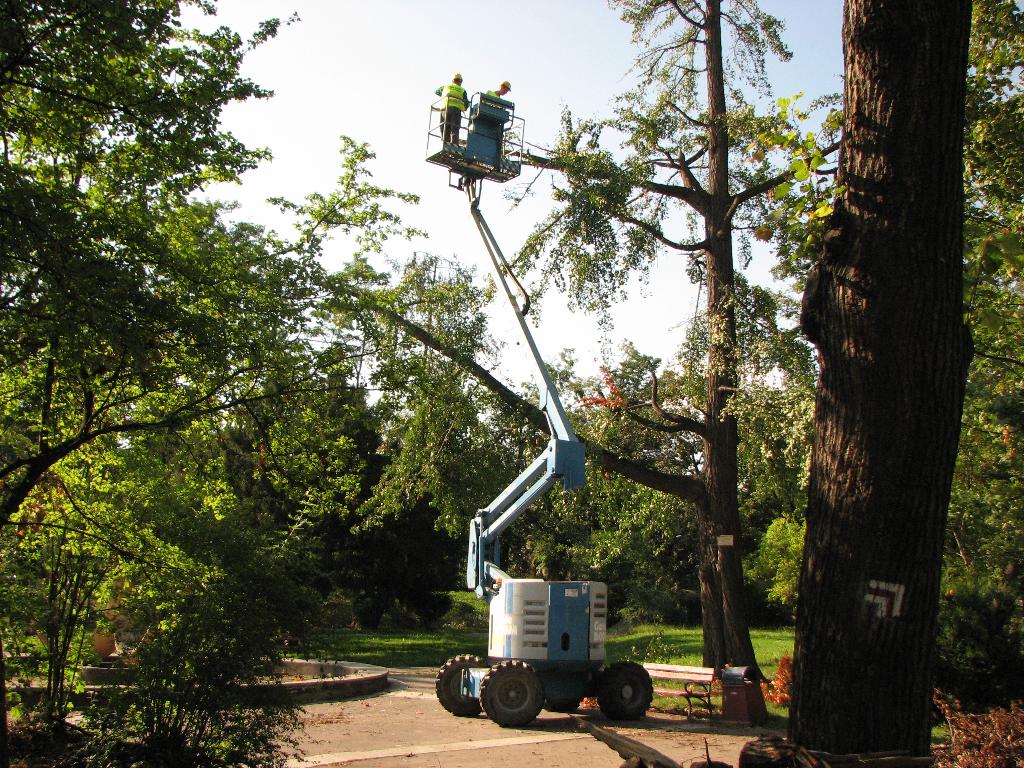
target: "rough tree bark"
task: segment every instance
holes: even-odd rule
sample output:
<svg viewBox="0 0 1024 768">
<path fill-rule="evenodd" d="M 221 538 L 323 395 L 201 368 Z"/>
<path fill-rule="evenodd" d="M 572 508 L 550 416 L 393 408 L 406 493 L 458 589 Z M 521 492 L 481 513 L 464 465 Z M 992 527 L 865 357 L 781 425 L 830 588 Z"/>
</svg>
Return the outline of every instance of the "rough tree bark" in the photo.
<svg viewBox="0 0 1024 768">
<path fill-rule="evenodd" d="M 820 261 L 807 281 L 801 325 L 818 349 L 820 369 L 807 517 L 807 538 L 800 582 L 790 739 L 805 747 L 839 753 L 892 749 L 929 753 L 929 714 L 943 537 L 971 342 L 962 320 L 962 151 L 966 62 L 971 0 L 846 0 L 844 21 L 845 121 L 839 173 L 846 190 L 837 204 Z"/>
</svg>

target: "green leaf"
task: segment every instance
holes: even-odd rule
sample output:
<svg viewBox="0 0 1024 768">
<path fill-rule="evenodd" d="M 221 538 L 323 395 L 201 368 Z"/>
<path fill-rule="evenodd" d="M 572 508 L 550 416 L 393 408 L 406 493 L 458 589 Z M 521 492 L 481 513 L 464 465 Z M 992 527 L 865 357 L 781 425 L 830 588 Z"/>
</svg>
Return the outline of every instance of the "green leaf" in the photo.
<svg viewBox="0 0 1024 768">
<path fill-rule="evenodd" d="M 809 177 L 809 170 L 806 161 L 802 159 L 795 159 L 790 165 L 789 170 L 793 173 L 794 177 L 797 181 L 806 181 Z"/>
</svg>

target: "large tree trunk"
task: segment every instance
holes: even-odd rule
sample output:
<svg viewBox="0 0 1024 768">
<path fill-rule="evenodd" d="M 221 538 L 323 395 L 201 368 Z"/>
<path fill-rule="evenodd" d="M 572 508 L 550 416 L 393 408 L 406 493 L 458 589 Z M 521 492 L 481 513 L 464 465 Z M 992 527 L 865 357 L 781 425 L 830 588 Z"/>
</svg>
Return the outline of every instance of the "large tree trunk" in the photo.
<svg viewBox="0 0 1024 768">
<path fill-rule="evenodd" d="M 738 429 L 735 417 L 725 412 L 726 406 L 737 385 L 735 286 L 731 228 L 726 219 L 731 198 L 729 188 L 729 136 L 727 127 L 719 0 L 708 0 L 705 25 L 708 102 L 708 190 L 710 202 L 704 218 L 706 242 L 707 306 L 709 333 L 707 376 L 706 436 L 704 450 L 704 478 L 707 491 L 707 520 L 702 522 L 702 584 L 706 572 L 715 574 L 717 583 L 713 589 L 702 588 L 705 645 L 704 662 L 706 666 L 757 665 L 746 619 L 738 493 Z M 709 637 L 714 641 L 711 649 L 707 647 Z M 717 597 L 719 605 L 708 604 Z"/>
<path fill-rule="evenodd" d="M 720 668 L 725 663 L 728 656 L 726 646 L 724 620 L 722 607 L 721 582 L 717 568 L 717 543 L 715 530 L 706 501 L 696 508 L 698 525 L 699 573 L 700 597 L 703 645 L 702 664 L 706 667 Z"/>
<path fill-rule="evenodd" d="M 712 648 L 704 648 L 705 666 L 757 665 L 746 619 L 744 578 L 742 568 L 742 541 L 738 494 L 738 429 L 735 417 L 725 411 L 729 398 L 737 387 L 735 344 L 734 284 L 731 244 L 720 237 L 708 250 L 708 318 L 710 329 L 707 380 L 708 392 L 703 476 L 707 492 L 707 507 L 697 510 L 701 517 L 702 583 L 706 572 L 711 575 L 716 583 L 707 591 L 709 600 L 703 600 L 705 642 L 713 637 Z M 711 600 L 719 600 L 717 604 L 705 604 Z"/>
<path fill-rule="evenodd" d="M 808 280 L 801 326 L 818 348 L 820 369 L 807 517 L 807 537 L 800 583 L 790 735 L 801 746 L 840 753 L 900 749 L 926 755 L 929 749 L 929 714 L 943 537 L 971 342 L 962 322 L 962 148 L 966 60 L 971 0 L 847 0 L 844 19 L 845 121 L 839 180 L 848 188 L 838 202 L 821 259 Z"/>
</svg>

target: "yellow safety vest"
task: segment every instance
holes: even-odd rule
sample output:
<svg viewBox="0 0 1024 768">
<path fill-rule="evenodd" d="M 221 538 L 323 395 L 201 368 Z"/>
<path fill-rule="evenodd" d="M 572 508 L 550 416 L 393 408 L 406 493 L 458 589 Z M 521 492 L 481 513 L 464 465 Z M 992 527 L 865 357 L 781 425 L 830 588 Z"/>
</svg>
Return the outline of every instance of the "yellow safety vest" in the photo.
<svg viewBox="0 0 1024 768">
<path fill-rule="evenodd" d="M 468 99 L 466 90 L 457 84 L 452 83 L 438 89 L 437 93 L 442 96 L 445 100 L 444 108 L 457 108 L 461 111 L 467 110 Z"/>
</svg>

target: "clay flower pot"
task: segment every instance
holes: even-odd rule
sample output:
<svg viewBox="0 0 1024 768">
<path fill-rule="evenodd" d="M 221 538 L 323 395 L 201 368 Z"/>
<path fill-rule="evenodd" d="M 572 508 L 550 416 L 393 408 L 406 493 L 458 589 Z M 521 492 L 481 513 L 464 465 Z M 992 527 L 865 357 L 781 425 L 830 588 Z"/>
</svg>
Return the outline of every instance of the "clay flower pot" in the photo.
<svg viewBox="0 0 1024 768">
<path fill-rule="evenodd" d="M 92 648 L 101 659 L 111 655 L 115 653 L 115 637 L 113 633 L 104 632 L 97 630 L 92 633 L 91 642 Z"/>
</svg>

